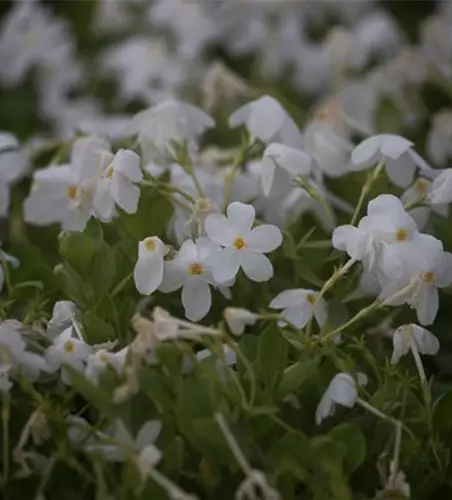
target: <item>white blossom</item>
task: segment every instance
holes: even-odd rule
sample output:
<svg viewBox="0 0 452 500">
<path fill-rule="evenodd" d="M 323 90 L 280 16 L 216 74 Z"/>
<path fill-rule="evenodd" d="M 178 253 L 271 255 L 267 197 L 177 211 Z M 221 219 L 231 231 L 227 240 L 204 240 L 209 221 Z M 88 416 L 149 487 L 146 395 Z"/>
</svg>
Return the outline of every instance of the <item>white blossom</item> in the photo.
<svg viewBox="0 0 452 500">
<path fill-rule="evenodd" d="M 260 282 L 269 280 L 273 275 L 273 267 L 270 261 L 264 254 L 271 252 L 280 246 L 282 242 L 282 234 L 278 227 L 266 224 L 252 228 L 255 218 L 255 210 L 253 206 L 237 202 L 233 202 L 227 206 L 227 217 L 221 214 L 211 214 L 207 216 L 205 223 L 206 232 L 209 238 L 225 248 L 218 255 L 212 270 L 215 280 L 219 283 L 224 283 L 234 278 L 241 267 L 249 279 Z"/>
<path fill-rule="evenodd" d="M 358 392 L 355 380 L 348 373 L 339 373 L 333 378 L 321 399 L 316 411 L 315 419 L 318 426 L 320 425 L 323 419 L 334 414 L 336 404 L 349 408 L 352 408 L 355 404 L 358 397 Z"/>
<path fill-rule="evenodd" d="M 277 295 L 270 303 L 269 307 L 275 309 L 283 309 L 281 315 L 281 319 L 300 329 L 304 328 L 314 316 L 320 328 L 324 325 L 327 319 L 327 305 L 325 299 L 318 297 L 318 292 L 308 289 L 293 289 L 291 290 L 286 290 Z"/>
<path fill-rule="evenodd" d="M 417 166 L 418 167 L 425 170 L 430 168 L 422 158 L 412 149 L 413 143 L 400 136 L 389 134 L 381 134 L 366 139 L 357 146 L 351 153 L 351 161 L 349 164 L 349 170 L 362 170 L 375 165 L 382 160 L 385 165 L 386 172 L 392 183 L 399 187 L 407 187 L 412 183 Z"/>
<path fill-rule="evenodd" d="M 241 125 L 245 125 L 251 136 L 257 138 L 267 145 L 273 142 L 278 142 L 291 147 L 301 147 L 302 143 L 301 135 L 298 128 L 293 120 L 282 107 L 276 99 L 266 95 L 245 105 L 232 113 L 229 119 L 229 124 L 232 129 Z"/>
<path fill-rule="evenodd" d="M 250 326 L 255 324 L 259 318 L 258 314 L 253 313 L 247 309 L 235 307 L 226 307 L 223 312 L 223 316 L 229 329 L 233 334 L 238 336 L 242 334 L 247 326 Z"/>
<path fill-rule="evenodd" d="M 57 301 L 54 305 L 51 318 L 47 324 L 46 335 L 53 340 L 55 337 L 74 324 L 80 325 L 81 320 L 80 313 L 75 303 L 71 301 L 64 300 L 62 301 Z"/>
<path fill-rule="evenodd" d="M 163 280 L 159 290 L 169 293 L 182 287 L 182 303 L 184 307 L 186 316 L 190 320 L 196 322 L 203 318 L 210 309 L 212 301 L 210 285 L 215 286 L 216 283 L 212 274 L 212 263 L 216 254 L 220 252 L 221 247 L 207 238 L 203 237 L 197 239 L 196 242 L 188 239 L 184 242 L 174 258 L 165 262 Z"/>
<path fill-rule="evenodd" d="M 100 349 L 89 355 L 85 370 L 85 375 L 87 379 L 96 384 L 98 383 L 99 377 L 104 370 L 108 367 L 112 368 L 118 375 L 122 374 L 124 370 L 127 356 L 129 349 L 126 347 L 115 353 L 113 353 L 105 349 Z"/>
<path fill-rule="evenodd" d="M 420 354 L 435 355 L 439 351 L 440 345 L 439 340 L 429 331 L 415 324 L 401 325 L 394 331 L 392 339 L 393 341 L 393 352 L 391 358 L 391 363 L 395 364 L 410 351 L 413 341 Z"/>
<path fill-rule="evenodd" d="M 452 202 L 452 168 L 442 170 L 432 183 L 431 190 L 428 196 L 428 200 L 433 204 L 446 204 Z"/>
</svg>

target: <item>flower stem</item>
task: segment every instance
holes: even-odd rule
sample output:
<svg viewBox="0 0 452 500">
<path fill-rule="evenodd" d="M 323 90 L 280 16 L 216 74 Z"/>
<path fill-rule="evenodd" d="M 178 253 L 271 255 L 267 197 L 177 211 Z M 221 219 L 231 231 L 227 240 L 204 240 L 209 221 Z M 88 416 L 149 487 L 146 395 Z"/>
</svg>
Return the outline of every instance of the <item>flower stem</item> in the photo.
<svg viewBox="0 0 452 500">
<path fill-rule="evenodd" d="M 383 168 L 384 164 L 385 163 L 381 162 L 369 173 L 367 180 L 361 190 L 360 196 L 354 212 L 350 224 L 355 225 L 358 219 L 363 206 L 366 199 L 370 191 L 372 186 L 379 176 Z"/>
<path fill-rule="evenodd" d="M 227 425 L 225 419 L 221 413 L 216 413 L 214 417 L 226 441 L 238 464 L 242 470 L 245 476 L 250 476 L 252 472 L 252 469 L 234 437 Z"/>
<path fill-rule="evenodd" d="M 396 419 L 384 413 L 365 401 L 358 397 L 356 401 L 358 405 L 370 413 L 383 420 L 397 427 L 401 427 L 404 430 L 412 437 L 414 437 L 410 429 L 407 428 L 403 423 Z"/>
</svg>

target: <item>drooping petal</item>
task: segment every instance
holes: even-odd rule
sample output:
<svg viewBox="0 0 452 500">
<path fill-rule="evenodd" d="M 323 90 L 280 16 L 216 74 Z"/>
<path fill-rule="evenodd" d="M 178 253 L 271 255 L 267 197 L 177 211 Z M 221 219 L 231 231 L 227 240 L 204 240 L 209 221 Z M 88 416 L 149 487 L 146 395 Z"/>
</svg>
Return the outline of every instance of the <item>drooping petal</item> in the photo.
<svg viewBox="0 0 452 500">
<path fill-rule="evenodd" d="M 390 180 L 394 185 L 399 187 L 404 188 L 408 187 L 413 181 L 416 167 L 411 157 L 408 152 L 393 160 L 389 158 L 386 161 L 386 172 Z"/>
<path fill-rule="evenodd" d="M 271 252 L 277 248 L 282 244 L 282 235 L 281 231 L 277 226 L 266 224 L 251 229 L 251 233 L 247 236 L 246 241 L 249 249 L 258 252 L 266 253 Z"/>
<path fill-rule="evenodd" d="M 401 357 L 405 356 L 410 350 L 409 338 L 407 337 L 407 333 L 403 327 L 399 327 L 393 334 L 393 350 L 391 358 L 391 364 L 395 364 L 399 361 Z"/>
<path fill-rule="evenodd" d="M 162 254 L 158 252 L 152 252 L 154 253 L 143 254 L 139 257 L 134 269 L 134 278 L 136 287 L 139 292 L 144 295 L 150 295 L 159 287 L 162 282 L 163 278 L 164 262 Z"/>
<path fill-rule="evenodd" d="M 376 159 L 380 146 L 380 136 L 373 136 L 361 142 L 358 146 L 354 148 L 351 154 L 351 163 L 348 167 L 352 170 L 361 170 L 366 168 L 372 164 Z"/>
<path fill-rule="evenodd" d="M 439 352 L 440 345 L 439 341 L 436 336 L 429 331 L 417 325 L 411 324 L 412 334 L 416 342 L 418 349 L 421 354 L 428 355 L 435 355 Z"/>
<path fill-rule="evenodd" d="M 269 259 L 265 255 L 246 250 L 238 252 L 239 261 L 242 268 L 247 277 L 253 281 L 260 282 L 268 281 L 273 275 L 273 267 Z"/>
<path fill-rule="evenodd" d="M 405 212 L 404 207 L 400 199 L 393 195 L 389 194 L 382 194 L 373 199 L 368 203 L 367 214 L 370 216 L 376 216 L 383 215 L 392 214 L 400 212 Z"/>
<path fill-rule="evenodd" d="M 442 287 L 449 286 L 452 282 L 452 254 L 448 252 L 444 252 L 441 257 L 440 263 L 436 269 L 435 268 L 436 282 L 437 286 Z"/>
<path fill-rule="evenodd" d="M 182 289 L 182 303 L 184 307 L 186 316 L 190 321 L 197 322 L 207 315 L 211 306 L 211 293 L 209 285 L 203 280 L 198 278 L 196 279 L 191 279 L 187 280 Z"/>
<path fill-rule="evenodd" d="M 232 246 L 234 240 L 237 235 L 234 227 L 231 223 L 228 218 L 221 214 L 211 214 L 206 217 L 205 222 L 205 229 L 208 236 L 211 239 L 216 243 L 225 246 Z"/>
<path fill-rule="evenodd" d="M 306 295 L 308 291 L 304 289 L 293 289 L 291 290 L 286 290 L 277 295 L 270 303 L 269 306 L 270 308 L 279 309 L 300 305 L 302 302 L 306 301 Z"/>
<path fill-rule="evenodd" d="M 134 182 L 138 182 L 142 180 L 143 176 L 140 166 L 140 158 L 135 152 L 130 150 L 121 149 L 116 153 L 114 162 L 115 170 L 121 173 L 131 181 Z"/>
<path fill-rule="evenodd" d="M 409 150 L 413 145 L 413 143 L 401 136 L 393 134 L 383 134 L 379 136 L 380 138 L 380 150 L 383 156 L 393 159 L 397 159 L 403 154 Z"/>
<path fill-rule="evenodd" d="M 160 421 L 154 420 L 150 420 L 143 425 L 139 431 L 135 440 L 135 443 L 138 449 L 141 450 L 146 446 L 154 443 L 161 431 L 162 425 Z"/>
<path fill-rule="evenodd" d="M 304 328 L 310 320 L 313 312 L 312 308 L 308 302 L 304 301 L 298 305 L 289 307 L 282 312 L 281 317 L 286 321 L 297 328 L 300 329 Z"/>
<path fill-rule="evenodd" d="M 316 299 L 316 302 L 313 309 L 314 316 L 319 326 L 321 327 L 326 323 L 328 314 L 328 310 L 326 301 L 322 298 L 318 299 Z"/>
<path fill-rule="evenodd" d="M 423 284 L 418 292 L 416 302 L 416 308 L 417 316 L 418 320 L 421 325 L 429 325 L 433 323 L 436 317 L 438 311 L 439 305 L 439 299 L 438 292 L 437 288 L 433 285 L 427 285 Z"/>
<path fill-rule="evenodd" d="M 181 266 L 179 262 L 175 262 L 175 260 L 169 261 L 164 261 L 164 268 L 162 281 L 157 289 L 165 293 L 170 293 L 182 287 L 185 282 L 187 275 L 186 269 Z"/>
<path fill-rule="evenodd" d="M 140 194 L 140 188 L 123 177 L 122 174 L 117 174 L 111 183 L 111 195 L 119 207 L 129 214 L 133 214 L 137 211 Z"/>
<path fill-rule="evenodd" d="M 349 408 L 353 407 L 356 402 L 357 396 L 357 389 L 356 384 L 354 380 L 351 376 L 346 373 L 340 373 L 335 376 L 331 383 L 329 388 L 330 394 L 331 399 L 336 403 Z"/>
<path fill-rule="evenodd" d="M 93 207 L 96 214 L 100 219 L 107 221 L 112 218 L 111 217 L 114 212 L 115 202 L 109 189 L 109 185 L 108 181 L 101 181 L 98 185 L 96 191 L 93 203 Z"/>
</svg>

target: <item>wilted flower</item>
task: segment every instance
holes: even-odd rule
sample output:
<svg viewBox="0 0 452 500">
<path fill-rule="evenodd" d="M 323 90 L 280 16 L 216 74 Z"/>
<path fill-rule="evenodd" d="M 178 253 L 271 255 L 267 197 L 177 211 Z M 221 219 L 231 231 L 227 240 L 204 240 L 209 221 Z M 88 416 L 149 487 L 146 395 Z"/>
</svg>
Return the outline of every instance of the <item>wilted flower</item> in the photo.
<svg viewBox="0 0 452 500">
<path fill-rule="evenodd" d="M 259 318 L 259 315 L 247 310 L 248 309 L 233 307 L 226 307 L 223 312 L 223 316 L 230 331 L 235 335 L 242 335 L 247 325 L 248 326 L 254 325 Z"/>
<path fill-rule="evenodd" d="M 350 408 L 351 408 L 355 405 L 358 395 L 357 386 L 355 381 L 348 373 L 339 373 L 332 379 L 317 408 L 315 419 L 319 426 L 323 419 L 334 414 L 336 404 Z"/>
<path fill-rule="evenodd" d="M 427 330 L 415 324 L 399 326 L 393 333 L 393 351 L 391 359 L 392 364 L 396 363 L 412 349 L 413 342 L 420 354 L 435 355 L 439 351 L 440 345 L 439 340 L 431 333 Z"/>
</svg>

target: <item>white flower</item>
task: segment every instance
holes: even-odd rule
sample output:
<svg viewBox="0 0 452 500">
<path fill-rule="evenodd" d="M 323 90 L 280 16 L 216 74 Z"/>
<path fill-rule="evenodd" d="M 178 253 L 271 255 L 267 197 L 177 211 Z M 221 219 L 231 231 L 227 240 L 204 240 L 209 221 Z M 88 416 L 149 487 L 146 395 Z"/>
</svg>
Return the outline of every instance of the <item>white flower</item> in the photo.
<svg viewBox="0 0 452 500">
<path fill-rule="evenodd" d="M 53 339 L 58 335 L 75 323 L 80 324 L 80 312 L 77 307 L 76 304 L 71 301 L 62 300 L 64 301 L 57 301 L 54 305 L 52 313 L 52 316 L 47 325 L 46 333 L 49 338 Z"/>
<path fill-rule="evenodd" d="M 428 200 L 433 204 L 446 204 L 452 202 L 452 168 L 442 170 L 432 183 L 431 190 L 428 196 Z"/>
<path fill-rule="evenodd" d="M 317 425 L 320 425 L 323 419 L 334 414 L 336 404 L 350 408 L 354 406 L 358 397 L 357 385 L 354 379 L 347 373 L 338 373 L 332 380 L 329 386 L 323 396 L 317 408 L 315 418 Z"/>
<path fill-rule="evenodd" d="M 140 188 L 135 183 L 141 182 L 143 175 L 140 166 L 140 158 L 136 153 L 130 150 L 121 149 L 113 156 L 112 154 L 108 155 L 105 165 L 101 174 L 101 178 L 98 184 L 93 202 L 95 211 L 106 221 L 114 211 L 114 205 L 115 203 L 126 212 L 132 214 L 136 212 L 140 195 Z"/>
<path fill-rule="evenodd" d="M 167 293 L 178 289 L 182 287 L 182 303 L 184 307 L 186 316 L 190 320 L 196 322 L 203 318 L 210 310 L 212 299 L 209 285 L 216 285 L 213 275 L 211 267 L 215 254 L 220 252 L 221 247 L 207 238 L 203 237 L 197 239 L 196 242 L 190 240 L 186 240 L 181 247 L 174 259 L 165 262 L 163 281 L 159 289 Z"/>
<path fill-rule="evenodd" d="M 285 145 L 293 147 L 300 147 L 302 142 L 300 131 L 292 119 L 277 100 L 267 95 L 260 98 L 245 105 L 232 113 L 229 119 L 229 127 L 235 128 L 241 125 L 245 125 L 249 133 L 266 144 L 273 142 L 279 142 Z"/>
<path fill-rule="evenodd" d="M 449 109 L 444 109 L 437 113 L 433 117 L 433 123 L 427 138 L 427 142 L 426 146 L 429 155 L 435 163 L 441 166 L 445 166 L 447 164 L 447 160 L 452 158 L 452 111 Z"/>
<path fill-rule="evenodd" d="M 129 130 L 138 135 L 144 158 L 145 163 L 152 160 L 163 159 L 172 160 L 174 156 L 174 143 L 181 145 L 185 143 L 189 146 L 196 145 L 197 140 L 206 130 L 214 125 L 214 120 L 202 110 L 189 104 L 169 100 L 147 110 L 138 113 L 134 118 Z"/>
<path fill-rule="evenodd" d="M 272 143 L 266 149 L 264 153 L 263 160 L 261 183 L 264 195 L 268 197 L 270 193 L 274 180 L 276 167 L 280 167 L 292 178 L 309 175 L 312 169 L 313 160 L 310 156 L 301 151 L 282 144 Z"/>
<path fill-rule="evenodd" d="M 398 327 L 393 334 L 393 351 L 391 359 L 391 363 L 394 364 L 398 362 L 402 356 L 405 356 L 411 348 L 413 341 L 419 353 L 430 355 L 435 355 L 439 350 L 440 344 L 437 338 L 429 331 L 415 324 L 409 324 Z"/>
<path fill-rule="evenodd" d="M 121 420 L 117 420 L 111 429 L 106 432 L 107 436 L 111 436 L 111 439 L 105 439 L 105 443 L 102 442 L 102 436 L 99 436 L 99 442 L 85 445 L 84 449 L 89 453 L 98 453 L 104 457 L 107 461 L 119 462 L 123 462 L 127 460 L 129 454 L 137 454 L 140 471 L 144 477 L 147 472 L 159 462 L 161 458 L 161 453 L 154 444 L 161 430 L 162 426 L 160 422 L 155 420 L 149 420 L 143 425 L 134 439 Z M 113 438 L 114 444 L 110 442 Z"/>
<path fill-rule="evenodd" d="M 134 279 L 137 290 L 144 295 L 150 295 L 159 287 L 163 279 L 164 259 L 166 248 L 165 244 L 157 236 L 148 237 L 138 243 L 138 259 L 134 269 Z"/>
<path fill-rule="evenodd" d="M 282 233 L 276 226 L 265 224 L 252 229 L 255 218 L 255 211 L 253 206 L 234 201 L 227 208 L 227 217 L 221 214 L 209 214 L 205 221 L 205 229 L 208 236 L 216 243 L 225 247 L 220 253 L 212 270 L 215 280 L 219 283 L 224 283 L 234 278 L 241 267 L 249 279 L 258 282 L 268 281 L 273 275 L 273 268 L 271 262 L 264 254 L 271 252 L 280 246 L 282 242 Z"/>
<path fill-rule="evenodd" d="M 253 313 L 247 309 L 234 307 L 227 307 L 223 312 L 223 316 L 229 329 L 233 334 L 238 336 L 242 334 L 247 326 L 254 325 L 259 318 L 258 314 Z"/>
<path fill-rule="evenodd" d="M 107 367 L 111 367 L 116 373 L 120 375 L 123 373 L 129 348 L 127 347 L 115 353 L 110 352 L 105 349 L 101 349 L 92 354 L 89 355 L 85 371 L 86 378 L 96 385 L 100 375 Z"/>
<path fill-rule="evenodd" d="M 381 274 L 391 277 L 400 276 L 403 271 L 403 251 L 419 236 L 417 224 L 405 210 L 400 200 L 392 195 L 381 195 L 369 202 L 366 216 L 362 218 L 357 227 L 346 225 L 337 227 L 333 232 L 332 243 L 335 249 L 347 252 L 352 259 L 362 261 L 366 272 Z"/>
<path fill-rule="evenodd" d="M 366 139 L 357 146 L 351 153 L 351 161 L 349 165 L 349 170 L 363 170 L 376 164 L 382 160 L 385 164 L 386 172 L 392 183 L 399 187 L 407 187 L 412 183 L 417 166 L 418 167 L 425 170 L 430 168 L 422 158 L 412 149 L 413 143 L 400 136 L 389 134 L 381 134 Z"/>
<path fill-rule="evenodd" d="M 91 352 L 91 347 L 81 340 L 72 337 L 73 328 L 69 327 L 54 339 L 53 344 L 46 349 L 45 358 L 51 370 L 56 370 L 64 365 L 69 365 L 75 369 L 83 372 L 83 370 Z M 62 381 L 69 386 L 70 383 L 70 377 L 64 369 L 63 366 L 62 374 Z"/>
<path fill-rule="evenodd" d="M 34 183 L 30 194 L 24 203 L 24 215 L 27 222 L 32 224 L 43 225 L 60 222 L 64 230 L 74 230 L 83 231 L 93 212 L 93 201 L 105 160 L 111 153 L 109 144 L 104 140 L 94 137 L 87 137 L 76 140 L 72 148 L 70 165 L 52 166 L 36 171 L 34 175 Z"/>
<path fill-rule="evenodd" d="M 380 297 L 387 299 L 397 294 L 396 298 L 388 301 L 389 305 L 399 305 L 406 303 L 416 310 L 418 320 L 421 325 L 428 325 L 433 323 L 437 313 L 439 305 L 438 288 L 446 287 L 452 283 L 452 254 L 443 251 L 443 244 L 437 239 L 427 234 L 421 234 L 416 237 L 416 242 L 409 252 L 404 253 L 404 276 L 385 282 Z"/>
<path fill-rule="evenodd" d="M 296 327 L 300 329 L 304 328 L 314 315 L 314 317 L 321 328 L 325 324 L 327 317 L 327 305 L 325 299 L 318 297 L 318 292 L 308 289 L 294 289 L 292 290 L 285 290 L 275 297 L 270 303 L 269 307 L 275 309 L 283 309 L 281 318 Z"/>
</svg>

